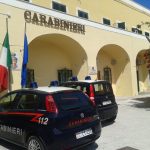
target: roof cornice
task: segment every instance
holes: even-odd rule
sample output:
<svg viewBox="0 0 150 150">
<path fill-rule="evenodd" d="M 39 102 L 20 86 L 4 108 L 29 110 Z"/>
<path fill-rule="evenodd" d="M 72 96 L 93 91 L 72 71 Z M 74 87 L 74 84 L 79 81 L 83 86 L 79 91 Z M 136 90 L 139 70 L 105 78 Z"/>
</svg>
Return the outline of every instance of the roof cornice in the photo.
<svg viewBox="0 0 150 150">
<path fill-rule="evenodd" d="M 132 0 L 114 0 L 121 3 L 133 9 L 135 9 L 135 10 L 145 14 L 149 16 L 150 16 L 150 10 L 141 5 L 137 3 Z"/>
</svg>

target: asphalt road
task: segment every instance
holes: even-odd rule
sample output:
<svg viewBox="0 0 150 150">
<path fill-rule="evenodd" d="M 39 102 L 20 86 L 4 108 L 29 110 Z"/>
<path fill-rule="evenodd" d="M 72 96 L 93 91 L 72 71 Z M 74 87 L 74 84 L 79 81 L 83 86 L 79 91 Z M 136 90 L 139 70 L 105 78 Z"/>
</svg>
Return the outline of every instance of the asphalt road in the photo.
<svg viewBox="0 0 150 150">
<path fill-rule="evenodd" d="M 117 118 L 115 122 L 111 123 L 106 122 L 102 124 L 103 127 L 101 137 L 93 144 L 81 150 L 150 150 L 150 96 L 137 96 L 139 97 L 129 98 L 124 98 L 124 100 L 121 100 L 117 99 L 118 107 L 119 105 L 119 110 Z M 2 140 L 0 140 L 0 150 L 23 150 L 22 148 L 18 147 Z"/>
</svg>

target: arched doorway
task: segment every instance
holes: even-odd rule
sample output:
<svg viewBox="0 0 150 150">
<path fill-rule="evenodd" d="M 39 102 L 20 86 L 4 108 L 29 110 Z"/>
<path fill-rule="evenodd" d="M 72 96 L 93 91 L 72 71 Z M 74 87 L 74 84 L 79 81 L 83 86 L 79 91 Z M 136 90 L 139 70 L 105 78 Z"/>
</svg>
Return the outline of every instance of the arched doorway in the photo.
<svg viewBox="0 0 150 150">
<path fill-rule="evenodd" d="M 132 95 L 131 69 L 130 60 L 128 55 L 124 49 L 117 45 L 111 44 L 110 44 L 102 47 L 99 51 L 97 55 L 97 65 L 98 75 L 98 79 L 107 80 L 109 80 L 112 84 L 115 95 L 120 96 L 125 96 Z"/>
<path fill-rule="evenodd" d="M 29 44 L 29 60 L 28 67 L 30 72 L 33 72 L 34 69 L 34 80 L 37 81 L 40 86 L 48 86 L 51 80 L 59 80 L 62 82 L 69 79 L 70 76 L 75 75 L 79 77 L 79 78 L 83 78 L 87 73 L 88 72 L 87 61 L 87 56 L 84 49 L 81 46 L 81 45 L 71 38 L 67 36 L 59 34 L 49 34 L 47 35 L 43 35 L 36 38 Z"/>
<path fill-rule="evenodd" d="M 144 92 L 150 92 L 150 51 L 148 50 L 142 50 L 137 54 L 136 61 L 136 65 L 137 75 L 137 79 L 138 91 L 139 93 Z"/>
</svg>

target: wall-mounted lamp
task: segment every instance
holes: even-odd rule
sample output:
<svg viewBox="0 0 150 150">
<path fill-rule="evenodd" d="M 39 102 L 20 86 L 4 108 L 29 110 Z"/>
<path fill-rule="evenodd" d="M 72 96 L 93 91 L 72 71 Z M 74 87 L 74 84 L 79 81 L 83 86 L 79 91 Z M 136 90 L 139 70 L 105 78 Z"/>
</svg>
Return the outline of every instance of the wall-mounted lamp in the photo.
<svg viewBox="0 0 150 150">
<path fill-rule="evenodd" d="M 111 59 L 111 65 L 115 65 L 117 62 L 117 60 L 115 59 Z"/>
</svg>

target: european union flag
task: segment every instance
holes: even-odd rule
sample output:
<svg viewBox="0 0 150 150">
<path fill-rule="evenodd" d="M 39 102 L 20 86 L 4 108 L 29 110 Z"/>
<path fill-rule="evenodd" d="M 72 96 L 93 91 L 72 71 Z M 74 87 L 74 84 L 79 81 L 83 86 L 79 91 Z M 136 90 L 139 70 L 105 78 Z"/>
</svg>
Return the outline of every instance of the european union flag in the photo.
<svg viewBox="0 0 150 150">
<path fill-rule="evenodd" d="M 27 71 L 28 56 L 28 43 L 26 34 L 25 33 L 24 40 L 24 48 L 23 59 L 22 66 L 21 79 L 21 85 L 23 89 L 26 85 Z"/>
</svg>

